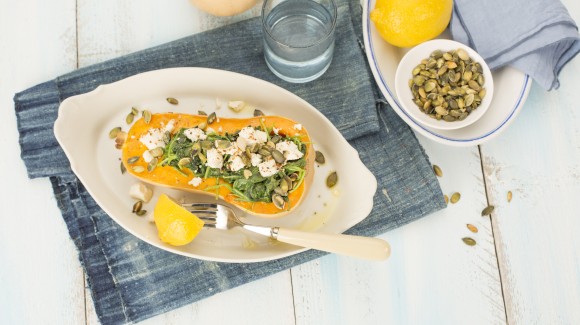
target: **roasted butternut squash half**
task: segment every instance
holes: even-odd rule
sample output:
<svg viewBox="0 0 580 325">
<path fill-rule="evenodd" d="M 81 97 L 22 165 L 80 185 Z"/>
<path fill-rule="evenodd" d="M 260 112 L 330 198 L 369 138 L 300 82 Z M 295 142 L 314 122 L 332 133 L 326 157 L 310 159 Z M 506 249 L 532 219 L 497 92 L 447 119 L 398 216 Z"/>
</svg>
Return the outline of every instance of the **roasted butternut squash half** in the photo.
<svg viewBox="0 0 580 325">
<path fill-rule="evenodd" d="M 142 118 L 136 121 L 129 130 L 122 148 L 122 160 L 128 172 L 142 181 L 161 186 L 217 196 L 238 207 L 255 215 L 266 217 L 276 217 L 283 216 L 297 207 L 306 195 L 313 179 L 315 153 L 308 133 L 301 125 L 294 121 L 280 116 L 261 116 L 243 119 L 225 118 L 216 118 L 214 113 L 209 116 L 171 113 L 147 115 L 147 121 Z"/>
</svg>

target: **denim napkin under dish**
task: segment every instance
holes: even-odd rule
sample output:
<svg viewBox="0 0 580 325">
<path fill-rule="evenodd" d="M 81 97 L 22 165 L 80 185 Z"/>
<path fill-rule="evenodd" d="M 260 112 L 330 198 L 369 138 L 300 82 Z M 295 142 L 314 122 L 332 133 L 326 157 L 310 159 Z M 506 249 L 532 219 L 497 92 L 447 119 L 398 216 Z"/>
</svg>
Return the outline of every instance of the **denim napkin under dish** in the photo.
<svg viewBox="0 0 580 325">
<path fill-rule="evenodd" d="M 529 75 L 542 87 L 547 90 L 559 88 L 558 76 L 561 70 L 574 56 L 580 52 L 580 36 L 576 24 L 560 1 L 556 0 L 487 0 L 483 1 L 465 0 L 454 0 L 454 8 L 450 28 L 452 35 L 454 39 L 475 49 L 486 61 L 492 70 L 506 65 L 514 67 Z"/>
<path fill-rule="evenodd" d="M 274 261 L 246 264 L 209 262 L 172 254 L 141 241 L 123 229 L 102 211 L 72 172 L 68 160 L 53 136 L 53 125 L 58 113 L 59 103 L 67 97 L 91 91 L 100 84 L 112 82 L 147 70 L 181 66 L 193 66 L 219 68 L 243 73 L 276 83 L 307 100 L 327 116 L 358 151 L 363 162 L 377 178 L 379 189 L 375 195 L 373 209 L 368 218 L 346 232 L 351 234 L 374 236 L 405 224 L 445 207 L 440 188 L 427 157 L 411 130 L 379 96 L 366 62 L 362 46 L 361 9 L 357 2 L 340 0 L 335 53 L 331 67 L 320 79 L 306 84 L 289 84 L 278 79 L 269 71 L 263 60 L 259 19 L 252 19 L 211 31 L 195 35 L 160 46 L 79 70 L 16 94 L 15 101 L 22 156 L 30 177 L 50 177 L 56 199 L 71 236 L 79 252 L 79 258 L 85 270 L 98 317 L 103 324 L 134 323 L 322 256 L 321 252 L 312 250 Z"/>
</svg>

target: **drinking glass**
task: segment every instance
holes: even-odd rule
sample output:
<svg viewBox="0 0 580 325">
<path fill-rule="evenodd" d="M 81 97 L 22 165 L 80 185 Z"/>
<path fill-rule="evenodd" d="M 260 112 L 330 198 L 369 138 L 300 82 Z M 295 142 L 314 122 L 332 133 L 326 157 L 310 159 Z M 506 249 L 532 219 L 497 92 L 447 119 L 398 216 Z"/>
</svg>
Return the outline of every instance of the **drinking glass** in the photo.
<svg viewBox="0 0 580 325">
<path fill-rule="evenodd" d="M 264 52 L 265 60 L 271 71 L 280 78 L 289 82 L 300 83 L 311 81 L 321 76 L 329 67 L 333 57 L 335 38 L 334 34 L 337 18 L 337 8 L 333 0 L 265 0 L 262 9 L 262 20 Z"/>
</svg>

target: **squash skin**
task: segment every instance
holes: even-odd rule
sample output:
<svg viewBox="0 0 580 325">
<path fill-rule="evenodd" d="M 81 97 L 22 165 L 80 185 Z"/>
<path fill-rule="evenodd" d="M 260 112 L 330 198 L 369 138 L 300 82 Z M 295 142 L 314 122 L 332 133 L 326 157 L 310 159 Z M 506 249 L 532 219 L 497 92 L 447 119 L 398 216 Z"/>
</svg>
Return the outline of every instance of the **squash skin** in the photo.
<svg viewBox="0 0 580 325">
<path fill-rule="evenodd" d="M 205 191 L 205 189 L 218 184 L 218 179 L 212 178 L 203 179 L 200 185 L 195 187 L 187 183 L 194 177 L 190 170 L 184 169 L 186 177 L 170 166 L 158 166 L 152 172 L 147 172 L 147 164 L 142 157 L 143 152 L 149 149 L 138 140 L 142 135 L 152 128 L 160 128 L 174 120 L 173 134 L 182 128 L 191 128 L 207 121 L 207 116 L 176 113 L 164 113 L 162 114 L 153 114 L 150 123 L 146 124 L 142 118 L 136 121 L 127 133 L 126 140 L 122 147 L 122 160 L 128 173 L 142 181 L 155 185 L 202 194 L 210 195 L 209 200 L 215 200 L 216 195 L 228 203 L 256 216 L 271 218 L 284 216 L 296 208 L 306 196 L 314 177 L 314 162 L 315 154 L 311 140 L 305 128 L 300 130 L 294 129 L 298 122 L 279 116 L 262 116 L 242 119 L 232 118 L 219 118 L 209 126 L 219 134 L 227 132 L 231 133 L 248 126 L 256 127 L 261 125 L 260 120 L 268 128 L 275 126 L 281 134 L 289 136 L 299 135 L 301 140 L 307 147 L 305 155 L 306 162 L 304 179 L 298 188 L 288 195 L 288 201 L 282 210 L 277 208 L 273 203 L 259 202 L 247 202 L 237 201 L 235 196 L 225 187 Z M 129 165 L 126 160 L 135 156 L 141 157 L 138 161 Z M 145 168 L 145 172 L 137 173 L 132 169 L 136 166 L 141 166 Z M 220 183 L 226 182 L 220 179 Z"/>
</svg>

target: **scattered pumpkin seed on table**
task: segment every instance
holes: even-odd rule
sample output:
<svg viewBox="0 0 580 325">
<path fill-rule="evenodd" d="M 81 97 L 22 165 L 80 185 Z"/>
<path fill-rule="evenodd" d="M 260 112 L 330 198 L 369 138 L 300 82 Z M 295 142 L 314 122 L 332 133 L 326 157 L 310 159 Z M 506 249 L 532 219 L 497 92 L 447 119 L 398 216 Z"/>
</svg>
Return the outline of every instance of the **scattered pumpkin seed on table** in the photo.
<svg viewBox="0 0 580 325">
<path fill-rule="evenodd" d="M 169 98 L 166 98 L 167 102 L 173 105 L 177 105 L 179 103 L 177 99 L 171 97 L 167 97 Z"/>
<path fill-rule="evenodd" d="M 462 238 L 462 240 L 465 244 L 470 246 L 474 246 L 476 245 L 476 241 L 473 239 L 469 237 L 466 237 Z"/>
<path fill-rule="evenodd" d="M 433 170 L 436 176 L 440 177 L 444 176 L 443 175 L 441 168 L 437 165 L 433 165 Z"/>
<path fill-rule="evenodd" d="M 444 195 L 444 200 L 447 205 L 449 203 L 449 199 L 448 195 Z"/>
<path fill-rule="evenodd" d="M 123 162 L 120 163 L 120 168 L 121 174 L 124 174 L 126 172 L 126 168 Z"/>
<path fill-rule="evenodd" d="M 513 195 L 511 191 L 508 191 L 507 194 L 507 199 L 508 203 L 511 202 L 512 198 Z"/>
<path fill-rule="evenodd" d="M 264 113 L 260 110 L 259 109 L 255 109 L 253 115 L 255 117 L 260 116 L 264 116 Z"/>
<path fill-rule="evenodd" d="M 488 206 L 482 210 L 481 215 L 482 216 L 490 215 L 494 210 L 495 207 L 492 205 L 490 205 Z"/>
<path fill-rule="evenodd" d="M 468 224 L 466 225 L 469 230 L 474 233 L 478 233 L 478 228 L 475 226 L 471 224 Z"/>
<path fill-rule="evenodd" d="M 460 199 L 461 198 L 461 194 L 458 192 L 454 192 L 456 193 L 453 193 L 450 199 L 450 202 L 453 204 L 457 203 Z"/>
</svg>

